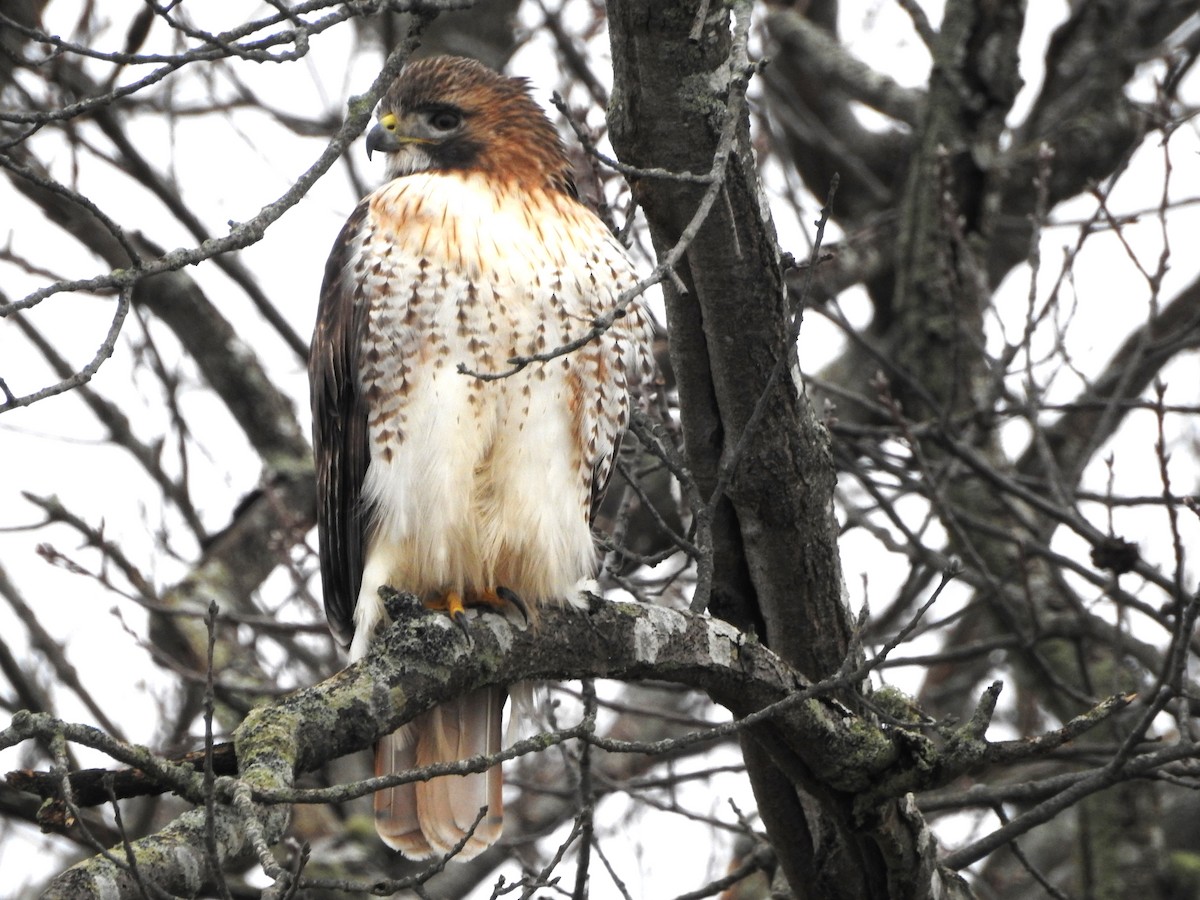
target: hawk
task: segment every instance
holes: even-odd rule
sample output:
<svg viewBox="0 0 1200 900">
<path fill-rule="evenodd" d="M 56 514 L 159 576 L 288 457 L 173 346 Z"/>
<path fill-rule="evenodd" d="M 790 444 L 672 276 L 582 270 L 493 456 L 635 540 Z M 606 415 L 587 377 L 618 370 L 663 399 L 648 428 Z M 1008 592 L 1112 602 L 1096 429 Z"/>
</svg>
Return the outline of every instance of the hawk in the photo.
<svg viewBox="0 0 1200 900">
<path fill-rule="evenodd" d="M 366 149 L 386 154 L 386 182 L 360 202 L 338 237 L 326 267 L 310 361 L 320 554 L 325 609 L 333 633 L 357 661 L 388 617 L 378 591 L 383 584 L 418 595 L 426 605 L 461 618 L 464 606 L 501 606 L 517 599 L 536 626 L 536 606 L 575 596 L 596 565 L 591 520 L 605 489 L 629 411 L 630 391 L 647 382 L 652 369 L 648 320 L 635 303 L 602 334 L 571 353 L 552 352 L 588 332 L 638 280 L 623 247 L 577 197 L 558 132 L 532 98 L 525 80 L 505 77 L 470 59 L 439 57 L 409 63 L 383 97 Z M 496 766 L 484 773 L 436 778 L 376 793 L 376 827 L 384 841 L 413 859 L 447 853 L 466 836 L 484 806 L 488 810 L 460 854 L 469 859 L 497 840 L 502 826 L 501 771 Z M 499 751 L 504 689 L 488 686 L 426 712 L 376 745 L 376 774 Z M 509 359 L 536 354 L 554 357 L 513 371 Z"/>
</svg>

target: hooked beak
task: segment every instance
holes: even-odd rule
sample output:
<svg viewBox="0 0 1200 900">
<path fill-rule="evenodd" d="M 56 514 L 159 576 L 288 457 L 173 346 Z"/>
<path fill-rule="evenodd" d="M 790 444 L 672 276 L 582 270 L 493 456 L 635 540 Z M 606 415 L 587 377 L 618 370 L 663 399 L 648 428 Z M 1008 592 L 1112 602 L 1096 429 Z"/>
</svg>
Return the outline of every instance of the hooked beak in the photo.
<svg viewBox="0 0 1200 900">
<path fill-rule="evenodd" d="M 397 152 L 401 147 L 402 143 L 396 135 L 396 117 L 389 114 L 381 119 L 368 133 L 366 140 L 366 150 L 369 161 L 374 151 L 381 151 L 385 153 Z"/>
</svg>

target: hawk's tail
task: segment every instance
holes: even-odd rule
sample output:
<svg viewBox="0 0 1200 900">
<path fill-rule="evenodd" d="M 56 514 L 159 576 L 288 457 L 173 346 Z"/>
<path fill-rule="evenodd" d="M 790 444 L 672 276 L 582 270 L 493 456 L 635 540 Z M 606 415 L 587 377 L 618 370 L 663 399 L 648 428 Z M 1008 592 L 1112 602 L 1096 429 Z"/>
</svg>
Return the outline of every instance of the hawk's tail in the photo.
<svg viewBox="0 0 1200 900">
<path fill-rule="evenodd" d="M 472 859 L 499 838 L 502 828 L 502 776 L 499 764 L 482 773 L 443 776 L 379 791 L 375 795 L 375 825 L 383 841 L 413 860 L 450 852 L 470 831 L 484 806 L 487 810 L 455 859 Z M 498 752 L 501 747 L 501 713 L 504 701 L 503 688 L 487 687 L 435 707 L 377 743 L 375 763 L 376 775 Z"/>
</svg>

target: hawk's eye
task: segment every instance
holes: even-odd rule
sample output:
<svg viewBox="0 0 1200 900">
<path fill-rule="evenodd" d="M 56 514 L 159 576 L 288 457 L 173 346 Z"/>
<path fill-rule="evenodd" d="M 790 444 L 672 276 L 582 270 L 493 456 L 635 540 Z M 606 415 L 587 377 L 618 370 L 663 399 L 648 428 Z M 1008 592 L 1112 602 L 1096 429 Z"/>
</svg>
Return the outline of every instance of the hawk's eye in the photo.
<svg viewBox="0 0 1200 900">
<path fill-rule="evenodd" d="M 452 109 L 440 109 L 431 112 L 428 117 L 428 121 L 432 128 L 438 131 L 451 131 L 457 128 L 462 122 L 462 114 L 456 110 Z"/>
</svg>

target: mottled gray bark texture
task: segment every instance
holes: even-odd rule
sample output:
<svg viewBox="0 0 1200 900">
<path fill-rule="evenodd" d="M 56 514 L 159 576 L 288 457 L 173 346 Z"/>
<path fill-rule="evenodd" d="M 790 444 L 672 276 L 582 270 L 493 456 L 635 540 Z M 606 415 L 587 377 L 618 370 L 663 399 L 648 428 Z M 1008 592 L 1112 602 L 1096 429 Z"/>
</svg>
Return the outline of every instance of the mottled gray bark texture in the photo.
<svg viewBox="0 0 1200 900">
<path fill-rule="evenodd" d="M 836 685 L 814 685 L 759 641 L 718 619 L 644 605 L 593 600 L 590 610 L 548 609 L 537 630 L 488 614 L 472 617 L 470 640 L 445 616 L 420 610 L 413 597 L 397 599 L 412 616 L 387 631 L 364 661 L 319 684 L 252 710 L 235 733 L 239 776 L 217 779 L 214 824 L 218 862 L 224 863 L 252 852 L 255 830 L 268 847 L 284 837 L 296 775 L 318 769 L 324 762 L 371 747 L 374 741 L 440 701 L 488 684 L 597 677 L 631 680 L 651 678 L 707 691 L 740 718 L 760 713 L 748 726 L 771 755 L 762 770 L 778 773 L 776 759 L 786 757 L 804 772 L 787 776 L 819 784 L 849 809 L 852 797 L 872 798 L 856 813 L 862 818 L 887 817 L 871 827 L 892 842 L 884 850 L 895 862 L 918 863 L 909 873 L 888 873 L 893 896 L 927 896 L 935 883 L 957 888 L 957 881 L 931 869 L 930 837 L 907 796 L 911 790 L 943 785 L 982 758 L 987 746 L 975 736 L 942 752 L 853 715 L 832 696 Z M 131 853 L 143 881 L 177 894 L 192 894 L 215 883 L 205 844 L 205 811 L 199 807 L 151 836 L 82 862 L 55 880 L 45 895 L 50 898 L 139 897 L 138 877 L 124 864 Z M 0 735 L 4 744 L 58 727 L 46 717 L 25 716 Z M 178 771 L 180 789 L 195 798 L 203 792 L 201 774 Z M 681 743 L 714 740 L 737 729 L 734 725 L 675 738 Z M 570 734 L 616 751 L 621 745 L 576 729 Z M 552 736 L 535 742 L 548 746 L 564 738 Z M 637 740 L 628 746 L 635 751 L 646 745 Z"/>
<path fill-rule="evenodd" d="M 686 232 L 706 186 L 650 176 L 634 180 L 633 189 L 661 258 L 681 241 L 691 240 L 664 289 L 688 463 L 704 497 L 714 499 L 712 613 L 754 632 L 779 655 L 812 677 L 828 675 L 853 653 L 832 510 L 834 472 L 828 437 L 788 365 L 778 374 L 794 340 L 780 251 L 765 203 L 749 138 L 747 111 L 737 96 L 750 76 L 749 60 L 739 55 L 739 25 L 728 6 L 693 2 L 613 2 L 608 9 L 616 80 L 608 114 L 614 144 L 624 161 L 638 167 L 697 173 L 710 171 L 733 114 L 733 142 L 718 201 L 693 236 Z M 746 760 L 762 816 L 793 891 L 819 897 L 924 897 L 959 883 L 944 880 L 934 864 L 935 845 L 915 808 L 903 814 L 893 800 L 856 805 L 854 794 L 830 783 L 815 767 L 812 744 L 791 742 L 770 724 L 743 737 Z"/>
</svg>

